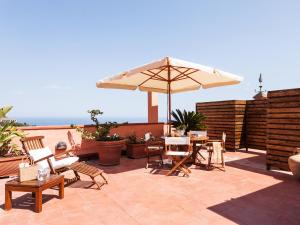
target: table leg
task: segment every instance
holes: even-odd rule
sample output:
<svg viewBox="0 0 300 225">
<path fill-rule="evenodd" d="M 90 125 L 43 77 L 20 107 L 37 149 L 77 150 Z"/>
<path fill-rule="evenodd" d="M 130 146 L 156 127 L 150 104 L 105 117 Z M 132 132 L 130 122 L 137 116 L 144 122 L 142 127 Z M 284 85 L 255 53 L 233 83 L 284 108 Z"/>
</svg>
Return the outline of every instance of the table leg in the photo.
<svg viewBox="0 0 300 225">
<path fill-rule="evenodd" d="M 64 198 L 64 180 L 63 178 L 59 185 L 59 198 L 62 199 Z"/>
<path fill-rule="evenodd" d="M 8 190 L 5 190 L 5 210 L 10 210 L 12 207 L 12 192 Z"/>
<path fill-rule="evenodd" d="M 38 214 L 39 213 L 42 211 L 42 192 L 43 191 L 39 190 L 35 192 L 36 198 L 36 204 L 35 208 L 36 206 L 35 210 Z"/>
</svg>

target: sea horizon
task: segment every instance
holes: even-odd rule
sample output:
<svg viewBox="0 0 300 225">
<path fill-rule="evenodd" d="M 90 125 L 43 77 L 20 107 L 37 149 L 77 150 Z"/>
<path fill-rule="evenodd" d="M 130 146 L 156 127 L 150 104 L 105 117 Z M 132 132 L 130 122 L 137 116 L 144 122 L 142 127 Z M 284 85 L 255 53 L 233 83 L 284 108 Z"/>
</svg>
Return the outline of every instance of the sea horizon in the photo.
<svg viewBox="0 0 300 225">
<path fill-rule="evenodd" d="M 82 117 L 15 117 L 14 119 L 19 123 L 25 123 L 29 125 L 36 126 L 58 125 L 86 125 L 95 124 L 91 120 L 90 118 Z M 100 123 L 110 122 L 125 123 L 147 123 L 147 117 L 103 117 L 99 119 Z M 159 121 L 165 121 L 164 119 L 160 119 Z"/>
</svg>

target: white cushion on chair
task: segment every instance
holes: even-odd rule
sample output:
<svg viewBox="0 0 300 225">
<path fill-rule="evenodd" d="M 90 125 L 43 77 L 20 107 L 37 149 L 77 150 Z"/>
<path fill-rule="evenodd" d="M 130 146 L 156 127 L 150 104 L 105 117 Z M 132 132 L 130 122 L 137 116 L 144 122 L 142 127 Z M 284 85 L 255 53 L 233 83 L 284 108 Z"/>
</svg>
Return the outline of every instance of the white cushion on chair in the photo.
<svg viewBox="0 0 300 225">
<path fill-rule="evenodd" d="M 29 154 L 32 158 L 35 161 L 53 154 L 49 147 L 47 145 L 47 147 L 39 149 L 29 150 Z M 36 163 L 39 167 L 41 169 L 45 169 L 49 168 L 49 165 L 47 159 L 46 159 L 37 163 Z M 51 162 L 55 161 L 54 157 L 50 157 Z"/>
<path fill-rule="evenodd" d="M 165 144 L 168 145 L 190 145 L 190 137 L 165 137 Z"/>
<path fill-rule="evenodd" d="M 51 162 L 54 169 L 59 169 L 64 167 L 69 166 L 73 163 L 79 160 L 79 158 L 75 156 L 65 158 L 58 160 L 56 160 L 53 156 L 51 157 L 50 158 Z M 47 147 L 39 149 L 29 150 L 29 155 L 34 159 L 32 160 L 36 161 L 42 158 L 50 155 L 53 154 L 49 147 L 47 145 Z M 45 160 L 38 162 L 37 165 L 38 165 L 40 169 L 50 169 L 49 163 L 48 162 L 46 158 Z"/>
<path fill-rule="evenodd" d="M 166 151 L 165 155 L 170 156 L 188 156 L 190 153 L 189 152 L 177 151 Z"/>
<path fill-rule="evenodd" d="M 79 160 L 79 157 L 73 156 L 65 158 L 58 160 L 56 160 L 53 162 L 52 163 L 54 169 L 58 169 L 69 166 L 75 162 Z"/>
</svg>

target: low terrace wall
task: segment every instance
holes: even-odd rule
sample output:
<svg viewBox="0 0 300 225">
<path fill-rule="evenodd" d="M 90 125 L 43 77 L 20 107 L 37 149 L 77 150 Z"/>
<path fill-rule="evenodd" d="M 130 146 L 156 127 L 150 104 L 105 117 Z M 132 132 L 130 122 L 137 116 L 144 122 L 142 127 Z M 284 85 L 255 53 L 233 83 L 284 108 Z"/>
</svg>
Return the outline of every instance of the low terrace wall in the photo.
<svg viewBox="0 0 300 225">
<path fill-rule="evenodd" d="M 53 150 L 55 149 L 55 145 L 60 141 L 66 142 L 69 149 L 71 148 L 70 139 L 69 141 L 68 132 L 69 132 L 71 137 L 74 141 L 77 146 L 79 146 L 79 150 L 76 154 L 82 155 L 94 153 L 93 148 L 93 144 L 88 141 L 82 140 L 81 135 L 73 128 L 69 126 L 32 126 L 28 127 L 20 127 L 28 136 L 45 136 L 44 142 L 45 146 L 49 146 Z M 119 127 L 111 129 L 111 134 L 118 133 L 121 137 L 126 137 L 134 133 L 139 137 L 143 137 L 145 133 L 150 132 L 155 136 L 161 137 L 164 133 L 165 127 L 165 123 L 131 123 L 129 124 L 124 124 L 117 126 Z M 93 130 L 96 129 L 92 126 L 81 126 L 88 130 Z M 21 144 L 19 140 L 14 141 L 21 147 Z"/>
</svg>

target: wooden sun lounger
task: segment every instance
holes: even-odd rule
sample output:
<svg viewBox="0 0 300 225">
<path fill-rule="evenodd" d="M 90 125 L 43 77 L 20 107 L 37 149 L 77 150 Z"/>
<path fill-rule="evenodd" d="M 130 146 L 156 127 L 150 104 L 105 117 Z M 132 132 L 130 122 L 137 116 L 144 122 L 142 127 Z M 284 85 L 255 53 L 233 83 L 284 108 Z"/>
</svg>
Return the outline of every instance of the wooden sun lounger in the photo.
<svg viewBox="0 0 300 225">
<path fill-rule="evenodd" d="M 89 165 L 83 162 L 79 162 L 77 161 L 68 166 L 63 167 L 59 169 L 54 169 L 52 166 L 51 162 L 50 157 L 54 157 L 58 158 L 64 156 L 71 157 L 70 152 L 74 150 L 75 149 L 71 149 L 64 152 L 60 154 L 54 155 L 52 154 L 35 161 L 33 162 L 36 163 L 45 160 L 48 162 L 51 172 L 55 174 L 59 174 L 64 172 L 68 170 L 73 170 L 75 177 L 71 179 L 67 179 L 67 184 L 70 184 L 77 181 L 81 179 L 78 173 L 81 173 L 87 175 L 91 178 L 93 183 L 90 187 L 95 184 L 97 185 L 100 190 L 104 184 L 108 184 L 107 180 L 106 179 L 103 174 L 103 171 L 96 167 L 91 165 Z M 29 150 L 30 151 L 31 150 L 44 148 L 43 140 L 44 136 L 34 136 L 32 137 L 28 137 L 21 139 L 22 144 L 25 151 L 28 156 L 30 156 Z M 96 177 L 100 175 L 103 178 L 104 182 L 100 183 L 95 180 L 95 176 Z"/>
<path fill-rule="evenodd" d="M 108 182 L 104 176 L 103 175 L 103 171 L 94 166 L 86 164 L 87 163 L 81 162 L 76 162 L 74 163 L 68 167 L 70 169 L 74 171 L 80 179 L 80 176 L 77 174 L 80 173 L 85 174 L 91 178 L 93 182 L 89 187 L 94 186 L 92 185 L 96 184 L 100 190 L 104 184 L 108 184 Z M 104 181 L 103 183 L 97 182 L 94 178 L 98 176 L 101 176 Z"/>
</svg>

